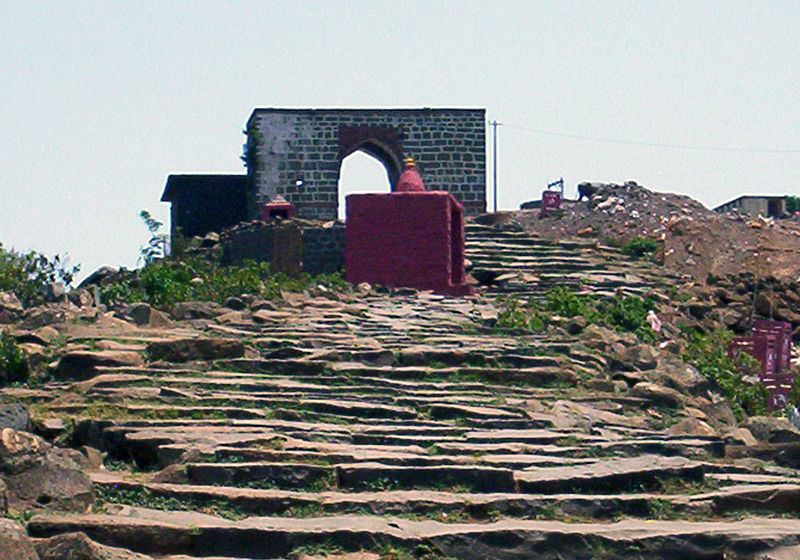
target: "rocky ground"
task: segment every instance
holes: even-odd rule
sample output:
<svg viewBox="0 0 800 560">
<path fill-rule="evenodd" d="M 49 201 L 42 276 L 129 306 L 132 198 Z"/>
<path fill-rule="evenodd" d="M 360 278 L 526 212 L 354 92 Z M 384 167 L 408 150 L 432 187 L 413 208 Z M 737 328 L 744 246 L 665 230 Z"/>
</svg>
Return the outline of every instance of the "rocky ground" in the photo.
<svg viewBox="0 0 800 560">
<path fill-rule="evenodd" d="M 708 276 L 721 277 L 746 272 L 759 277 L 773 277 L 797 282 L 800 276 L 800 219 L 764 220 L 744 215 L 716 213 L 687 196 L 651 191 L 633 182 L 622 185 L 601 185 L 591 200 L 563 202 L 563 211 L 541 220 L 539 209 L 523 210 L 511 214 L 528 232 L 547 238 L 568 238 L 577 237 L 598 238 L 606 244 L 621 245 L 636 237 L 653 239 L 662 245 L 658 257 L 668 270 L 704 284 Z"/>
<path fill-rule="evenodd" d="M 4 297 L 5 325 L 44 376 L 0 388 L 0 514 L 0 559 L 178 558 L 491 559 L 784 559 L 800 557 L 800 431 L 778 416 L 735 417 L 716 385 L 685 362 L 679 321 L 708 330 L 725 322 L 716 298 L 732 296 L 733 324 L 748 314 L 746 278 L 727 278 L 689 292 L 675 287 L 681 275 L 649 260 L 633 260 L 600 239 L 580 238 L 561 242 L 526 234 L 509 221 L 494 226 L 470 225 L 468 253 L 473 273 L 484 285 L 476 298 L 454 299 L 404 289 L 390 294 L 362 286 L 350 292 L 315 289 L 269 301 L 246 295 L 219 304 L 183 303 L 156 309 L 144 304 L 103 310 L 76 293 L 70 302 L 23 309 Z M 575 318 L 549 317 L 549 326 L 535 334 L 499 328 L 498 317 L 508 296 L 531 299 L 562 283 L 602 299 L 618 291 L 653 295 L 666 326 L 654 344 Z M 769 304 L 779 309 L 785 300 L 772 294 Z"/>
</svg>

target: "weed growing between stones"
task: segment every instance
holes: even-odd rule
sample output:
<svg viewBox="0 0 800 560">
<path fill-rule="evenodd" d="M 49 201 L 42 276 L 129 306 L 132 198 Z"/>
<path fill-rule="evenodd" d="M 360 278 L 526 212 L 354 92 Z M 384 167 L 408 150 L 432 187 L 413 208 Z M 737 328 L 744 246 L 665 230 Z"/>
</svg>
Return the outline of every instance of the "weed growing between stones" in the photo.
<svg viewBox="0 0 800 560">
<path fill-rule="evenodd" d="M 19 345 L 13 336 L 3 331 L 0 334 L 0 384 L 22 382 L 28 379 L 29 371 L 27 356 L 25 352 Z"/>
<path fill-rule="evenodd" d="M 634 259 L 640 259 L 647 255 L 650 255 L 656 252 L 660 245 L 654 240 L 641 237 L 636 237 L 632 239 L 622 247 L 623 252 Z"/>
<path fill-rule="evenodd" d="M 652 519 L 667 520 L 679 518 L 679 512 L 674 503 L 668 500 L 660 498 L 653 498 L 647 501 L 648 517 Z"/>
<path fill-rule="evenodd" d="M 645 342 L 653 342 L 656 338 L 655 334 L 650 328 L 646 320 L 648 312 L 655 309 L 655 302 L 654 298 L 628 295 L 618 292 L 609 300 L 602 300 L 589 295 L 581 295 L 563 286 L 557 286 L 547 292 L 544 301 L 530 300 L 525 301 L 513 296 L 500 303 L 500 311 L 494 328 L 501 333 L 541 333 L 555 316 L 568 318 L 582 317 L 587 324 L 600 324 L 621 332 L 631 332 Z"/>
<path fill-rule="evenodd" d="M 240 520 L 248 516 L 248 513 L 227 502 L 218 500 L 192 499 L 181 499 L 157 494 L 145 488 L 127 488 L 114 485 L 98 485 L 95 490 L 96 503 L 95 509 L 105 511 L 111 504 L 127 505 L 165 511 L 194 511 L 213 515 L 232 520 Z"/>
</svg>

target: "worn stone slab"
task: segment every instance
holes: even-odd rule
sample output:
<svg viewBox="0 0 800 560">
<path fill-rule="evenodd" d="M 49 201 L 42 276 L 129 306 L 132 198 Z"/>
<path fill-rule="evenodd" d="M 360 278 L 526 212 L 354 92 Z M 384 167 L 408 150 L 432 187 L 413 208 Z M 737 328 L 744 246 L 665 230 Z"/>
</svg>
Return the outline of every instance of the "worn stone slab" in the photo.
<svg viewBox="0 0 800 560">
<path fill-rule="evenodd" d="M 664 498 L 653 494 L 636 494 L 619 496 L 576 494 L 539 495 L 511 493 L 460 493 L 430 490 L 401 490 L 373 492 L 350 492 L 328 491 L 311 493 L 291 490 L 259 489 L 177 484 L 142 483 L 124 480 L 109 474 L 95 475 L 95 483 L 103 487 L 130 490 L 145 491 L 154 496 L 198 503 L 224 503 L 248 515 L 296 515 L 297 511 L 309 511 L 304 517 L 316 515 L 345 514 L 367 512 L 372 515 L 411 514 L 421 515 L 454 512 L 467 513 L 477 519 L 487 519 L 493 515 L 535 517 L 557 506 L 559 514 L 591 518 L 606 519 L 622 514 L 647 517 L 651 500 Z"/>
<path fill-rule="evenodd" d="M 182 554 L 200 551 L 207 556 L 233 556 L 249 558 L 278 558 L 305 544 L 323 542 L 352 549 L 366 549 L 378 543 L 400 545 L 432 544 L 445 555 L 467 560 L 539 558 L 545 560 L 554 560 L 596 547 L 611 552 L 621 552 L 634 548 L 649 559 L 720 557 L 723 552 L 732 556 L 746 551 L 750 553 L 795 545 L 800 537 L 800 520 L 753 518 L 735 522 L 646 521 L 629 519 L 608 524 L 565 523 L 556 521 L 504 520 L 487 524 L 450 524 L 433 521 L 411 521 L 403 519 L 365 516 L 347 516 L 301 519 L 260 517 L 233 522 L 183 512 L 161 513 L 138 512 L 127 516 L 86 515 L 69 517 L 36 515 L 28 524 L 28 532 L 35 537 L 47 537 L 67 532 L 81 531 L 97 542 L 150 554 Z"/>
<path fill-rule="evenodd" d="M 455 465 L 424 467 L 405 467 L 372 463 L 337 465 L 336 470 L 337 483 L 340 488 L 349 488 L 357 490 L 384 486 L 388 488 L 397 488 L 465 486 L 477 492 L 510 492 L 515 490 L 514 472 L 508 469 L 478 466 L 461 466 Z"/>
<path fill-rule="evenodd" d="M 677 477 L 690 480 L 702 480 L 704 471 L 704 464 L 677 457 L 663 457 L 652 455 L 638 457 L 606 460 L 587 464 L 552 468 L 535 468 L 514 474 L 520 491 L 531 493 L 554 493 L 583 490 L 588 491 L 601 491 L 606 493 L 638 491 L 642 485 L 652 487 L 656 485 L 658 477 Z"/>
</svg>

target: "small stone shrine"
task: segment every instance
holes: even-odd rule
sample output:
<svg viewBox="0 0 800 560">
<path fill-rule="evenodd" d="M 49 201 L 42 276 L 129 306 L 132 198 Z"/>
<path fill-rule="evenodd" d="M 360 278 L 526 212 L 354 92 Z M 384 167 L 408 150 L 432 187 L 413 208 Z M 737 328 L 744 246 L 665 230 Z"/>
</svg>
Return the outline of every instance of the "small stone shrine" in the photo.
<svg viewBox="0 0 800 560">
<path fill-rule="evenodd" d="M 465 283 L 464 260 L 465 248 L 464 225 L 464 208 L 450 193 L 442 191 L 426 191 L 421 177 L 412 158 L 405 158 L 403 171 L 393 192 L 386 194 L 354 194 L 346 197 L 345 260 L 345 279 L 354 284 L 365 282 L 392 287 L 407 287 L 432 291 L 442 294 L 460 296 L 474 293 L 473 288 Z"/>
<path fill-rule="evenodd" d="M 277 194 L 268 204 L 259 204 L 260 213 L 263 220 L 270 220 L 275 218 L 288 219 L 294 218 L 296 215 L 296 209 L 294 205 L 290 203 L 283 197 Z"/>
</svg>

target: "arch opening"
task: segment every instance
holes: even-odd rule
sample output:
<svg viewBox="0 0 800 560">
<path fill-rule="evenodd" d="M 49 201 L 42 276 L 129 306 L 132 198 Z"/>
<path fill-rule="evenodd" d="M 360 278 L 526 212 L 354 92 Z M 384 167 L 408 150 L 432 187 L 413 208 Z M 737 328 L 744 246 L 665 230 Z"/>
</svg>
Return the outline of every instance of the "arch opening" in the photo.
<svg viewBox="0 0 800 560">
<path fill-rule="evenodd" d="M 346 196 L 351 194 L 372 193 L 386 193 L 391 192 L 396 184 L 400 174 L 400 163 L 379 145 L 372 143 L 365 143 L 341 160 L 338 183 L 337 216 L 340 220 L 345 220 L 346 208 Z"/>
</svg>

